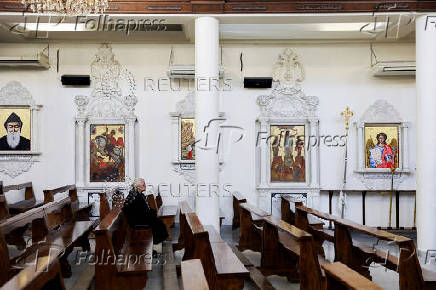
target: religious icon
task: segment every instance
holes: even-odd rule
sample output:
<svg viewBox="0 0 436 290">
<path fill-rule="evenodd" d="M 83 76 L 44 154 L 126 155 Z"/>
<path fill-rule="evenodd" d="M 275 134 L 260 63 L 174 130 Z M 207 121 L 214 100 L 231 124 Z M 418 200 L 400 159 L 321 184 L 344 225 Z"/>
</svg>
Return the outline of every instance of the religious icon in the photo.
<svg viewBox="0 0 436 290">
<path fill-rule="evenodd" d="M 30 108 L 26 107 L 0 107 L 0 123 L 3 124 L 0 135 L 0 151 L 31 151 L 31 113 Z"/>
<path fill-rule="evenodd" d="M 195 119 L 191 118 L 182 118 L 181 121 L 181 132 L 180 139 L 181 137 L 180 143 L 181 149 L 180 147 L 181 157 L 180 155 L 181 160 L 195 160 Z"/>
<path fill-rule="evenodd" d="M 399 163 L 399 129 L 397 125 L 365 125 L 366 168 L 397 168 Z"/>
<path fill-rule="evenodd" d="M 304 147 L 305 125 L 270 125 L 270 132 L 271 137 L 270 142 L 270 162 L 271 182 L 305 182 L 306 173 L 305 170 L 305 149 Z"/>
<path fill-rule="evenodd" d="M 125 182 L 125 142 L 124 144 L 125 137 L 124 135 L 125 129 L 123 124 L 117 125 L 100 125 L 92 124 L 90 127 L 90 182 Z"/>
</svg>

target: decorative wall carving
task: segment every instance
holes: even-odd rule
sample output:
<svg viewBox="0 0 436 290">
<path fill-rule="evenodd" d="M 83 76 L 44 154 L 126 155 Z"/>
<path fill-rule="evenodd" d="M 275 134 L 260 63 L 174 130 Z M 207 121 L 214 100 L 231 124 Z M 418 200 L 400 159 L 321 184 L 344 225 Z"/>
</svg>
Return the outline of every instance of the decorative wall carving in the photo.
<svg viewBox="0 0 436 290">
<path fill-rule="evenodd" d="M 262 134 L 265 136 L 270 136 L 270 129 L 271 125 L 304 125 L 306 136 L 319 136 L 319 126 L 318 111 L 319 99 L 315 96 L 306 96 L 301 88 L 301 84 L 305 77 L 303 66 L 298 60 L 297 56 L 289 47 L 279 56 L 278 60 L 273 69 L 273 78 L 275 82 L 271 94 L 258 96 L 256 100 L 260 110 L 260 114 L 257 120 L 257 135 Z M 310 198 L 319 195 L 319 147 L 309 147 L 306 153 L 305 159 L 306 165 L 306 180 L 304 183 L 298 182 L 270 182 L 271 171 L 270 168 L 270 142 L 263 142 L 257 152 L 258 179 L 257 184 L 257 191 L 259 195 L 258 205 L 266 210 L 270 210 L 271 193 L 307 193 Z"/>
<path fill-rule="evenodd" d="M 136 120 L 135 111 L 135 107 L 137 103 L 136 90 L 136 82 L 131 72 L 122 66 L 115 58 L 112 48 L 109 44 L 103 44 L 98 50 L 91 65 L 91 81 L 92 91 L 90 96 L 78 95 L 75 98 L 75 103 L 77 107 L 76 124 L 78 132 L 78 137 L 76 141 L 78 150 L 78 156 L 76 160 L 77 173 L 76 180 L 78 187 L 102 189 L 108 186 L 101 182 L 90 182 L 89 174 L 90 162 L 89 158 L 90 154 L 89 149 L 89 133 L 91 124 L 114 124 L 118 125 L 125 124 L 125 180 L 127 181 L 135 176 L 135 164 L 134 160 L 135 146 L 134 127 Z M 114 186 L 125 188 L 125 182 L 117 182 Z"/>
<path fill-rule="evenodd" d="M 14 106 L 27 107 L 30 109 L 31 119 L 31 151 L 11 151 L 5 152 L 0 155 L 0 172 L 12 178 L 14 178 L 25 172 L 29 171 L 33 164 L 33 163 L 38 161 L 39 149 L 39 111 L 42 107 L 41 105 L 37 105 L 30 92 L 18 81 L 11 81 L 2 88 L 0 90 L 0 106 Z"/>
</svg>

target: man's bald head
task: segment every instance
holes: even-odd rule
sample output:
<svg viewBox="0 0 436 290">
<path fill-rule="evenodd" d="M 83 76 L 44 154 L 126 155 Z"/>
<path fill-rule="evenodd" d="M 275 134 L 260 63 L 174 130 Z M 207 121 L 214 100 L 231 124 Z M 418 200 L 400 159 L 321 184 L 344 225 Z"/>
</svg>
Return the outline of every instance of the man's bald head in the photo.
<svg viewBox="0 0 436 290">
<path fill-rule="evenodd" d="M 137 191 L 141 193 L 141 192 L 145 191 L 146 188 L 145 181 L 143 178 L 137 178 L 134 180 L 134 184 L 137 190 Z"/>
</svg>

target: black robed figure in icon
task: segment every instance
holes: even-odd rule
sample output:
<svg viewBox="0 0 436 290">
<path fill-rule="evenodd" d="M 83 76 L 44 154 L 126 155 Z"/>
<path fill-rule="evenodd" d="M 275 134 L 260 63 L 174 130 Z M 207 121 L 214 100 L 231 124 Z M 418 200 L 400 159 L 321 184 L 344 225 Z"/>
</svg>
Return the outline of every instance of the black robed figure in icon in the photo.
<svg viewBox="0 0 436 290">
<path fill-rule="evenodd" d="M 6 150 L 10 150 L 23 151 L 30 150 L 30 140 L 22 136 L 21 135 L 21 131 L 23 124 L 20 118 L 17 114 L 13 112 L 8 118 L 5 122 L 4 125 L 7 134 L 0 138 L 0 151 Z"/>
<path fill-rule="evenodd" d="M 166 240 L 168 236 L 168 233 L 165 226 L 161 220 L 157 216 L 157 212 L 149 206 L 146 197 L 143 193 L 146 189 L 145 182 L 141 177 L 135 180 L 133 187 L 130 191 L 125 201 L 123 208 L 123 212 L 131 228 L 138 226 L 150 226 L 152 230 L 153 238 L 153 244 L 158 244 Z"/>
</svg>

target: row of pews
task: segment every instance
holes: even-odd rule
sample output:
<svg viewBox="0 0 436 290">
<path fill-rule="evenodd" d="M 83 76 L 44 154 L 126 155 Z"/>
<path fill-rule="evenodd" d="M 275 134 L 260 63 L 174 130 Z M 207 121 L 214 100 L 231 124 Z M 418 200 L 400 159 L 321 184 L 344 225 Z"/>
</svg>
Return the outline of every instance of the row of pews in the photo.
<svg viewBox="0 0 436 290">
<path fill-rule="evenodd" d="M 0 283 L 1 289 L 65 289 L 63 278 L 71 276 L 71 268 L 67 258 L 75 247 L 80 247 L 85 251 L 90 251 L 90 246 L 88 237 L 99 221 L 89 221 L 89 213 L 93 205 L 83 205 L 78 202 L 76 185 L 70 185 L 51 190 L 44 191 L 44 203 L 35 202 L 31 183 L 26 183 L 21 185 L 2 187 L 3 193 L 12 190 L 25 189 L 25 200 L 8 207 L 4 194 L 0 196 L 0 201 L 3 202 L 2 208 L 6 214 L 0 221 Z M 69 195 L 55 200 L 54 196 L 63 192 Z M 19 251 L 10 251 L 11 246 L 15 246 Z M 19 208 L 19 210 L 10 210 L 13 208 Z"/>
<path fill-rule="evenodd" d="M 240 194 L 233 194 L 234 217 L 232 228 L 240 227 L 239 236 L 239 251 L 249 249 L 254 251 L 261 252 L 261 261 L 260 270 L 265 275 L 275 274 L 287 277 L 289 281 L 300 283 L 300 289 L 381 289 L 375 283 L 371 282 L 370 267 L 373 262 L 378 263 L 386 268 L 399 272 L 399 290 L 420 289 L 436 289 L 436 274 L 421 267 L 413 240 L 369 227 L 306 207 L 301 201 L 288 196 L 281 196 L 281 220 L 248 203 L 246 198 Z M 335 250 L 334 264 L 326 260 L 322 246 L 324 242 L 333 243 Z M 351 232 L 356 232 L 376 239 L 377 243 L 368 245 L 353 240 Z M 385 241 L 385 245 L 397 245 L 399 256 L 394 255 L 389 251 L 381 251 L 376 245 L 381 241 Z M 323 226 L 328 223 L 328 227 Z"/>
</svg>

